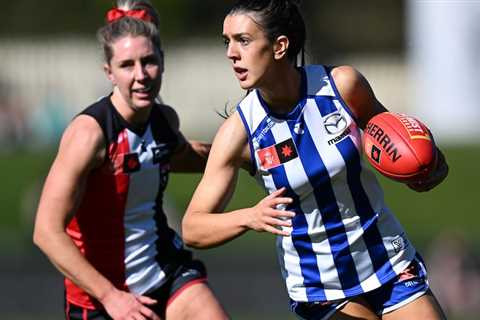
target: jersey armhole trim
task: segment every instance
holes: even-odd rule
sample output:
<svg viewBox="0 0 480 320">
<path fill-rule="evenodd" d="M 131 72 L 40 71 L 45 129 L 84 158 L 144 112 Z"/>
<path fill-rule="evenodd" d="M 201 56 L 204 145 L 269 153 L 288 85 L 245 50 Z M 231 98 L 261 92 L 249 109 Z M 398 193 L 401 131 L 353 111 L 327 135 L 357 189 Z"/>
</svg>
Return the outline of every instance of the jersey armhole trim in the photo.
<svg viewBox="0 0 480 320">
<path fill-rule="evenodd" d="M 163 105 L 172 109 L 174 108 L 170 106 L 165 104 L 158 104 L 158 103 L 153 106 L 157 111 L 159 115 L 162 119 L 163 121 L 174 134 L 175 136 L 176 144 L 174 152 L 171 154 L 177 154 L 182 152 L 188 147 L 189 143 L 188 138 L 182 135 L 184 134 L 180 131 L 180 124 L 179 122 L 179 127 L 175 129 L 170 122 L 162 107 Z M 152 126 L 152 122 L 156 120 L 150 118 L 150 126 Z M 181 142 L 186 142 L 182 146 Z M 183 141 L 181 140 L 182 136 L 183 137 Z M 153 113 L 153 108 L 152 111 Z"/>
<path fill-rule="evenodd" d="M 103 165 L 107 162 L 107 160 L 109 157 L 109 147 L 108 140 L 109 140 L 107 135 L 106 128 L 104 128 L 98 119 L 90 113 L 83 112 L 79 114 L 77 114 L 74 118 L 74 119 L 82 115 L 87 116 L 91 118 L 93 118 L 100 128 L 101 129 L 104 141 L 104 143 L 105 155 L 101 165 L 100 164 L 97 168 L 101 167 Z"/>
<path fill-rule="evenodd" d="M 244 126 L 247 135 L 251 159 L 250 160 L 251 166 L 251 170 L 249 170 L 249 174 L 254 177 L 257 170 L 257 168 L 256 161 L 251 134 L 250 134 L 248 125 L 246 121 L 246 119 L 239 105 L 236 108 Z"/>
<path fill-rule="evenodd" d="M 337 99 L 338 99 L 342 106 L 352 118 L 356 123 L 358 123 L 358 119 L 353 113 L 350 108 L 347 104 L 343 99 L 340 94 L 333 78 L 331 72 L 334 67 L 335 66 L 324 66 L 325 69 L 327 74 L 332 88 L 334 92 Z"/>
</svg>

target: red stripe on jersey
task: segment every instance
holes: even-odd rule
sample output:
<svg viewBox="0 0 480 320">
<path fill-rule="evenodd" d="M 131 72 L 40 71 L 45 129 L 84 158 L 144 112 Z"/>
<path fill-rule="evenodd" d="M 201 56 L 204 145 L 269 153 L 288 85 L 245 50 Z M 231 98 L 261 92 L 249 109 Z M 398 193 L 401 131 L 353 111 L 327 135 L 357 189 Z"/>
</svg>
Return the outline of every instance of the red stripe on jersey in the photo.
<svg viewBox="0 0 480 320">
<path fill-rule="evenodd" d="M 119 134 L 116 142 L 112 142 L 108 149 L 110 158 L 99 168 L 90 173 L 82 200 L 74 217 L 67 228 L 67 232 L 84 256 L 99 272 L 110 280 L 116 288 L 127 290 L 125 282 L 125 246 L 124 215 L 129 186 L 129 175 L 121 171 L 124 155 L 130 152 L 127 130 L 125 129 Z M 85 291 L 68 279 L 65 279 L 66 294 L 67 300 L 76 305 L 90 309 L 97 309 L 101 305 L 89 296 Z"/>
</svg>

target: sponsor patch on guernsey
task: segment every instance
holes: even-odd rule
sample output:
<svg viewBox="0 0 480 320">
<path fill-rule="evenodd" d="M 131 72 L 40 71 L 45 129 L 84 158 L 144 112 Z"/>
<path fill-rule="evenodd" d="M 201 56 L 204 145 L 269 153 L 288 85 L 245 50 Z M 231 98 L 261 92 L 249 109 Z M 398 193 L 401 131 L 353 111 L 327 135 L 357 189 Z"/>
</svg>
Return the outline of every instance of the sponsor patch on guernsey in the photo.
<svg viewBox="0 0 480 320">
<path fill-rule="evenodd" d="M 123 172 L 125 173 L 129 173 L 136 172 L 140 170 L 141 166 L 137 153 L 132 153 L 128 154 L 125 154 L 123 160 Z"/>
<path fill-rule="evenodd" d="M 258 150 L 257 154 L 260 160 L 261 167 L 266 170 L 280 166 L 280 165 L 298 157 L 298 154 L 296 148 L 292 139 L 289 139 L 274 145 Z"/>
</svg>

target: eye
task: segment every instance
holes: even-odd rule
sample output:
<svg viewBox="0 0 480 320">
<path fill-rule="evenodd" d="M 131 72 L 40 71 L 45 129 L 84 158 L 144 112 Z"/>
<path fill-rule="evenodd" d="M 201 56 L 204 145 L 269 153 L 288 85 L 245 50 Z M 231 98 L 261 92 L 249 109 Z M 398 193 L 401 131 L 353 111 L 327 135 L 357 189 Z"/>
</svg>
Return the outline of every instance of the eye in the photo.
<svg viewBox="0 0 480 320">
<path fill-rule="evenodd" d="M 132 68 L 134 65 L 133 61 L 122 61 L 124 62 L 120 63 L 119 67 L 123 69 L 125 69 Z"/>
<path fill-rule="evenodd" d="M 249 38 L 245 37 L 240 37 L 239 41 L 242 46 L 244 46 L 248 45 L 251 41 Z"/>
<path fill-rule="evenodd" d="M 143 62 L 145 66 L 146 65 L 158 65 L 159 63 L 159 59 L 155 56 L 150 56 L 146 58 L 145 58 Z"/>
<path fill-rule="evenodd" d="M 228 46 L 230 42 L 231 41 L 227 38 L 223 38 L 223 43 L 226 49 L 227 47 L 228 49 Z"/>
</svg>

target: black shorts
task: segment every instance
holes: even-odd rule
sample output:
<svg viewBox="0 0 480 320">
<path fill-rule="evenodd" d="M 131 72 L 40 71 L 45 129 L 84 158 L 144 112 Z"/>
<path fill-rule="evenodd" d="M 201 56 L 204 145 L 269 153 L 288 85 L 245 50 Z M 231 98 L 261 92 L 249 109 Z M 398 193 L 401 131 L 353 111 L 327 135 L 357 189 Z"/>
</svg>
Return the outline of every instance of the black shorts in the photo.
<svg viewBox="0 0 480 320">
<path fill-rule="evenodd" d="M 198 260 L 194 260 L 183 264 L 176 269 L 162 286 L 144 295 L 156 300 L 158 303 L 150 308 L 161 317 L 164 317 L 166 308 L 181 292 L 190 286 L 197 283 L 206 282 L 207 278 L 206 268 L 202 262 Z M 104 309 L 92 310 L 71 303 L 65 300 L 65 314 L 67 320 L 112 320 L 110 318 Z"/>
</svg>

